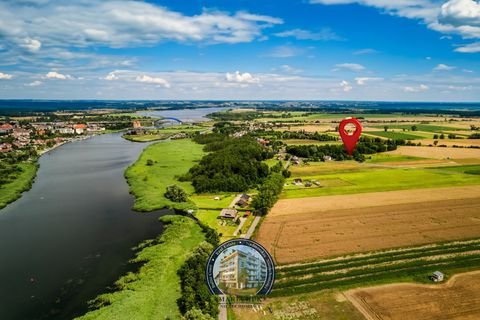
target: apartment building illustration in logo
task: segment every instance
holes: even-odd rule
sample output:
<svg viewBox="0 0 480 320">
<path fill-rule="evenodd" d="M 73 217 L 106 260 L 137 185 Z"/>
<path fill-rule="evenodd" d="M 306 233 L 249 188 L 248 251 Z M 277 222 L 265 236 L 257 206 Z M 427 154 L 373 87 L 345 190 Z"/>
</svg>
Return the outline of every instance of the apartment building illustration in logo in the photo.
<svg viewBox="0 0 480 320">
<path fill-rule="evenodd" d="M 228 295 L 232 296 L 243 295 L 266 295 L 270 293 L 274 283 L 275 277 L 275 267 L 271 255 L 259 244 L 254 241 L 247 239 L 233 239 L 223 243 L 212 252 L 207 262 L 205 279 L 211 293 L 219 295 Z"/>
<path fill-rule="evenodd" d="M 215 276 L 215 282 L 222 290 L 227 291 L 230 289 L 257 289 L 263 286 L 267 276 L 267 267 L 263 258 L 252 249 L 243 245 L 242 248 L 233 248 L 232 250 L 228 250 L 220 260 L 218 272 Z"/>
</svg>

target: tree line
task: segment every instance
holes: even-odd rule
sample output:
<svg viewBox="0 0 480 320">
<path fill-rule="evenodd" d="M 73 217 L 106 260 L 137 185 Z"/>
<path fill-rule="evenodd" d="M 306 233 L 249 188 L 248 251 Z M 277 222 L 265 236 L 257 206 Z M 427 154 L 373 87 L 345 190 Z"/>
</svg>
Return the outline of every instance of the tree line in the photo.
<svg viewBox="0 0 480 320">
<path fill-rule="evenodd" d="M 334 160 L 340 161 L 353 158 L 358 161 L 364 161 L 365 159 L 364 154 L 372 154 L 396 150 L 398 145 L 406 145 L 405 140 L 386 140 L 378 138 L 361 137 L 352 156 L 349 156 L 343 145 L 322 145 L 318 146 L 314 145 L 295 145 L 287 146 L 286 150 L 290 155 L 306 158 L 312 161 L 324 161 L 326 157 L 330 157 Z"/>
<path fill-rule="evenodd" d="M 176 301 L 185 320 L 212 320 L 217 318 L 218 314 L 218 297 L 210 294 L 205 281 L 205 270 L 207 261 L 211 251 L 215 247 L 219 245 L 219 237 L 215 230 L 203 224 L 197 220 L 205 235 L 205 242 L 199 245 L 180 268 L 177 273 L 180 279 L 181 293 L 181 297 Z"/>
<path fill-rule="evenodd" d="M 179 178 L 183 181 L 191 181 L 197 193 L 214 192 L 224 191 L 227 192 L 243 192 L 261 183 L 269 175 L 269 167 L 262 161 L 273 157 L 273 152 L 268 148 L 258 143 L 254 138 L 246 136 L 239 138 L 232 138 L 222 134 L 212 133 L 214 134 L 199 135 L 193 139 L 198 143 L 205 144 L 204 150 L 210 152 L 201 159 L 199 163 L 191 168 L 186 175 Z"/>
</svg>

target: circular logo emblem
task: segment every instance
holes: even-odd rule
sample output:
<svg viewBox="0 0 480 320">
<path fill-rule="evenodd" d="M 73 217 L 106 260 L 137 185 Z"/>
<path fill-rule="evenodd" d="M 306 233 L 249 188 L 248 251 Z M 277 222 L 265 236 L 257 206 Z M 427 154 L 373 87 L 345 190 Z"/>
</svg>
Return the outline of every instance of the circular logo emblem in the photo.
<svg viewBox="0 0 480 320">
<path fill-rule="evenodd" d="M 271 292 L 275 278 L 275 268 L 272 257 L 261 245 L 254 241 L 246 239 L 234 239 L 226 242 L 217 247 L 212 253 L 207 261 L 206 274 L 206 281 L 211 293 L 219 295 L 265 295 Z"/>
</svg>

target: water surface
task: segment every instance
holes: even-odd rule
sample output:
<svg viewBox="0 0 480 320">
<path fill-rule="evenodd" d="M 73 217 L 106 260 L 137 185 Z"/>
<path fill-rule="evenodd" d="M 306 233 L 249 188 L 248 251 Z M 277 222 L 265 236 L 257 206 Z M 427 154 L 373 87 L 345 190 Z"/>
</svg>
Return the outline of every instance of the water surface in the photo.
<svg viewBox="0 0 480 320">
<path fill-rule="evenodd" d="M 134 143 L 122 139 L 120 134 L 107 134 L 64 145 L 42 156 L 39 161 L 40 167 L 33 187 L 18 200 L 0 211 L 0 319 L 10 320 L 23 319 L 68 319 L 85 311 L 86 302 L 100 293 L 132 267 L 126 263 L 135 255 L 131 248 L 144 240 L 154 238 L 162 232 L 162 225 L 158 220 L 160 213 L 138 213 L 131 210 L 133 200 L 124 177 L 125 168 L 136 160 L 146 144 Z"/>
</svg>

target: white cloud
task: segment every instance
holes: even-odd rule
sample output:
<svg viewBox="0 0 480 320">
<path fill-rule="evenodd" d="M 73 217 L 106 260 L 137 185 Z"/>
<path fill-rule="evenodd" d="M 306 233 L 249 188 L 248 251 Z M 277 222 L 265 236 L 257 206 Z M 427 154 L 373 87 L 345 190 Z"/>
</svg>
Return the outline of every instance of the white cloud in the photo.
<svg viewBox="0 0 480 320">
<path fill-rule="evenodd" d="M 265 56 L 279 58 L 287 58 L 300 55 L 304 52 L 304 50 L 300 48 L 291 46 L 277 46 L 269 53 Z"/>
<path fill-rule="evenodd" d="M 298 68 L 295 68 L 289 65 L 285 65 L 287 64 L 279 66 L 281 67 L 279 68 L 284 72 L 292 74 L 298 74 L 303 72 L 303 70 Z"/>
<path fill-rule="evenodd" d="M 62 74 L 55 71 L 51 71 L 46 74 L 46 78 L 51 79 L 55 79 L 64 80 L 73 78 L 71 76 L 67 74 L 67 75 Z"/>
<path fill-rule="evenodd" d="M 225 77 L 228 82 L 248 83 L 258 83 L 260 79 L 255 77 L 250 74 L 251 73 L 245 72 L 246 73 L 241 73 L 238 71 L 234 72 L 236 73 L 226 73 Z"/>
<path fill-rule="evenodd" d="M 166 80 L 162 78 L 158 77 L 152 77 L 144 74 L 144 75 L 136 77 L 136 81 L 139 82 L 153 84 L 167 88 L 170 88 L 170 83 Z"/>
<path fill-rule="evenodd" d="M 438 4 L 430 0 L 394 0 L 396 1 L 388 0 L 310 0 L 310 3 L 317 4 L 331 5 L 348 4 L 356 3 L 367 6 L 370 6 L 385 10 L 385 12 L 403 17 L 421 19 L 434 19 L 438 12 Z"/>
<path fill-rule="evenodd" d="M 435 71 L 450 71 L 455 69 L 456 68 L 455 66 L 451 66 L 444 64 L 438 64 L 437 66 L 432 69 Z"/>
<path fill-rule="evenodd" d="M 357 85 L 364 85 L 368 82 L 375 81 L 379 81 L 383 80 L 383 78 L 375 77 L 359 77 L 355 78 Z"/>
<path fill-rule="evenodd" d="M 340 86 L 344 92 L 348 92 L 352 90 L 353 87 L 350 85 L 348 81 L 343 80 L 340 82 Z"/>
<path fill-rule="evenodd" d="M 12 79 L 13 76 L 10 74 L 8 74 L 0 72 L 0 80 L 8 80 Z"/>
<path fill-rule="evenodd" d="M 339 69 L 347 70 L 351 71 L 356 72 L 364 71 L 366 69 L 363 65 L 355 63 L 343 63 L 341 64 L 336 64 L 335 67 L 334 71 L 341 70 Z"/>
<path fill-rule="evenodd" d="M 111 72 L 102 79 L 110 81 L 117 80 L 120 78 L 116 75 L 115 71 L 113 71 Z"/>
<path fill-rule="evenodd" d="M 460 35 L 464 38 L 469 39 L 476 39 L 480 38 L 480 3 L 476 0 L 451 0 L 447 1 L 435 0 L 401 0 L 397 1 L 387 0 L 310 0 L 310 3 L 317 4 L 331 5 L 350 4 L 356 3 L 361 5 L 374 7 L 380 9 L 386 13 L 402 17 L 419 20 L 431 29 L 447 35 L 452 34 Z M 467 47 L 458 48 L 454 51 L 469 53 L 474 52 L 478 52 L 474 45 L 471 47 Z"/>
<path fill-rule="evenodd" d="M 475 42 L 455 49 L 456 52 L 467 53 L 479 53 L 480 51 L 480 42 Z"/>
<path fill-rule="evenodd" d="M 264 15 L 253 14 L 246 12 L 242 12 L 242 11 L 237 13 L 238 17 L 244 20 L 258 22 L 263 22 L 271 24 L 282 24 L 283 20 L 282 19 Z"/>
<path fill-rule="evenodd" d="M 254 72 L 252 76 L 261 80 L 256 84 L 226 81 L 226 73 L 222 71 L 199 72 L 185 71 L 154 72 L 146 70 L 118 69 L 109 69 L 120 79 L 116 81 L 108 81 L 102 80 L 109 72 L 97 71 L 75 71 L 75 79 L 85 78 L 81 83 L 81 91 L 69 81 L 56 81 L 54 90 L 35 90 L 20 81 L 10 80 L 7 85 L 0 85 L 0 98 L 65 99 L 99 99 L 97 93 L 102 92 L 101 99 L 166 99 L 170 100 L 181 99 L 194 99 L 205 100 L 214 99 L 227 100 L 231 99 L 252 100 L 262 99 L 271 100 L 297 99 L 304 100 L 336 100 L 348 98 L 354 100 L 411 101 L 413 97 L 419 101 L 480 101 L 480 78 L 461 72 L 455 73 L 445 73 L 440 77 L 435 73 L 398 75 L 379 81 L 358 85 L 355 79 L 346 78 L 340 74 L 308 76 L 284 73 L 278 66 L 277 71 L 266 73 Z M 135 81 L 143 75 L 167 80 L 171 85 L 171 89 L 159 90 L 158 85 Z M 38 72 L 28 72 L 18 71 L 14 75 L 14 79 L 23 79 L 40 80 L 44 82 L 39 88 L 47 87 L 49 81 L 38 78 Z M 404 92 L 403 88 L 408 86 L 412 87 L 417 93 Z M 68 72 L 64 69 L 51 69 L 64 73 Z M 426 91 L 420 84 L 430 88 Z M 447 89 L 450 93 L 446 94 Z"/>
<path fill-rule="evenodd" d="M 299 40 L 313 40 L 318 41 L 341 40 L 343 39 L 330 29 L 329 28 L 325 28 L 317 32 L 301 29 L 294 29 L 281 32 L 274 34 L 278 37 L 291 37 L 295 38 Z"/>
<path fill-rule="evenodd" d="M 6 1 L 0 2 L 0 33 L 3 39 L 11 44 L 10 47 L 19 47 L 34 52 L 38 51 L 43 45 L 47 48 L 58 47 L 85 47 L 101 45 L 115 48 L 153 45 L 163 41 L 190 42 L 199 42 L 203 44 L 250 42 L 261 37 L 264 29 L 283 23 L 281 19 L 242 11 L 234 13 L 204 9 L 200 14 L 188 15 L 170 10 L 162 6 L 142 1 L 91 0 L 87 1 L 76 0 L 59 2 L 47 1 L 32 5 L 22 2 Z"/>
<path fill-rule="evenodd" d="M 441 11 L 439 16 L 439 20 L 443 23 L 452 25 L 457 26 L 480 26 L 480 5 L 477 1 L 471 0 L 451 0 L 444 3 L 441 7 Z"/>
<path fill-rule="evenodd" d="M 429 90 L 429 87 L 427 85 L 421 84 L 418 86 L 408 86 L 404 87 L 404 92 L 410 93 L 414 93 L 423 92 Z"/>
<path fill-rule="evenodd" d="M 354 55 L 361 55 L 377 53 L 378 51 L 374 49 L 370 48 L 364 48 L 366 49 L 361 49 L 353 52 Z"/>
<path fill-rule="evenodd" d="M 453 86 L 452 85 L 448 86 L 449 91 L 450 90 L 459 91 L 464 91 L 471 90 L 474 88 L 470 85 L 466 86 Z"/>
<path fill-rule="evenodd" d="M 39 40 L 35 39 L 27 38 L 20 40 L 19 46 L 31 52 L 36 52 L 41 48 L 42 44 Z"/>
<path fill-rule="evenodd" d="M 33 87 L 38 86 L 42 84 L 42 82 L 38 80 L 35 80 L 35 81 L 25 84 L 25 86 L 28 86 Z"/>
</svg>

